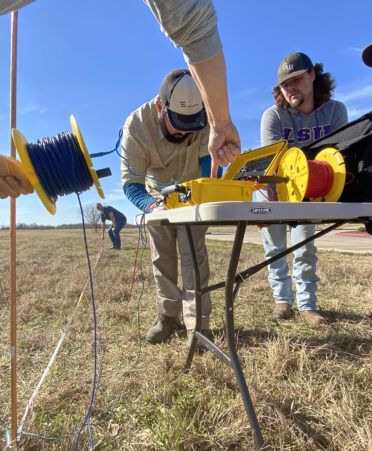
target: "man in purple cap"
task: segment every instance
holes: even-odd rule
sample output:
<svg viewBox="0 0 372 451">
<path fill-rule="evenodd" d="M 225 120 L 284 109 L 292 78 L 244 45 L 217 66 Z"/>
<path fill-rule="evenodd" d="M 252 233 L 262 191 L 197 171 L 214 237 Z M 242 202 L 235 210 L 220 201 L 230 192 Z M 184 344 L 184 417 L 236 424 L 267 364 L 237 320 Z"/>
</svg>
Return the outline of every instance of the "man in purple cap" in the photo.
<svg viewBox="0 0 372 451">
<path fill-rule="evenodd" d="M 362 59 L 365 64 L 369 67 L 372 67 L 372 43 L 371 43 L 363 50 L 362 55 Z"/>
<path fill-rule="evenodd" d="M 163 187 L 175 180 L 182 182 L 210 175 L 211 161 L 208 149 L 209 126 L 201 95 L 188 69 L 178 69 L 171 72 L 164 78 L 158 95 L 141 106 L 128 117 L 123 128 L 122 151 L 123 158 L 121 167 L 124 195 L 137 207 L 146 212 L 151 208 Z M 169 225 L 163 226 L 149 226 L 150 244 L 157 294 L 157 303 L 158 317 L 155 325 L 147 332 L 146 340 L 151 343 L 158 343 L 168 338 L 174 330 L 180 327 L 179 319 L 182 313 L 188 336 L 187 346 L 190 346 L 195 325 L 194 277 L 187 239 L 186 232 L 183 226 Z M 192 226 L 192 234 L 200 271 L 201 288 L 208 286 L 209 272 L 208 258 L 205 243 L 206 226 Z M 208 334 L 211 305 L 209 292 L 202 295 L 202 331 Z M 178 263 L 180 259 L 182 287 L 178 288 Z"/>
<path fill-rule="evenodd" d="M 288 142 L 288 146 L 301 148 L 310 144 L 316 140 L 347 123 L 348 119 L 346 108 L 342 103 L 331 99 L 335 84 L 329 73 L 323 73 L 323 64 L 314 64 L 306 54 L 297 52 L 289 55 L 283 60 L 278 69 L 278 81 L 273 90 L 275 105 L 266 110 L 263 114 L 261 122 L 261 145 L 266 146 L 276 141 L 284 138 Z M 297 303 L 300 315 L 307 323 L 316 326 L 326 321 L 317 311 L 317 301 L 316 292 L 318 279 L 316 275 L 316 248 L 313 241 L 294 251 L 292 278 L 288 275 L 289 268 L 285 256 L 269 266 L 269 278 L 276 304 L 272 315 L 274 319 L 287 319 L 293 316 L 292 306 L 294 302 L 294 295 L 292 289 L 292 279 L 295 283 Z M 266 259 L 271 258 L 287 248 L 287 226 L 278 224 L 267 227 L 261 229 Z M 315 231 L 315 225 L 300 225 L 290 228 L 290 238 L 293 245 L 313 235 Z M 256 200 L 268 200 L 257 191 Z M 262 161 L 264 169 L 268 164 L 270 160 Z"/>
</svg>

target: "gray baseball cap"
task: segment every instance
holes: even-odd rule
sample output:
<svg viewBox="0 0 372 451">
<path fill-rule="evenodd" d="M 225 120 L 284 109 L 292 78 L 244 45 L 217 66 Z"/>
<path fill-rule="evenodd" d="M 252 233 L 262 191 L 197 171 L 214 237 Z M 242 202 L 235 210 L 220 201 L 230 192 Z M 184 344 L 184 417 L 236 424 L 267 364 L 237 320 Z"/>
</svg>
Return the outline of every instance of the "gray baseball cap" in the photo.
<svg viewBox="0 0 372 451">
<path fill-rule="evenodd" d="M 169 73 L 164 79 L 159 92 L 159 97 L 163 105 L 167 110 L 169 120 L 172 126 L 177 130 L 188 132 L 197 131 L 206 127 L 208 122 L 206 113 L 200 92 L 188 69 L 178 69 Z"/>
<path fill-rule="evenodd" d="M 290 54 L 284 58 L 280 65 L 278 69 L 278 85 L 291 78 L 296 76 L 301 75 L 306 72 L 313 68 L 313 64 L 309 57 L 305 53 L 296 52 Z"/>
<path fill-rule="evenodd" d="M 372 67 L 372 43 L 371 43 L 363 50 L 362 55 L 362 59 L 365 64 L 369 67 Z"/>
</svg>

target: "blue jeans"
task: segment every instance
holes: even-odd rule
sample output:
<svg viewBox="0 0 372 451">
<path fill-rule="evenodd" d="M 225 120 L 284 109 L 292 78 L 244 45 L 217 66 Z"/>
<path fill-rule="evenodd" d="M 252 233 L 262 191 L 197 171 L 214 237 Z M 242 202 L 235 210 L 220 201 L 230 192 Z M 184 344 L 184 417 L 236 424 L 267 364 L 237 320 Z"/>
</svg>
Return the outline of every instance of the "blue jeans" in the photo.
<svg viewBox="0 0 372 451">
<path fill-rule="evenodd" d="M 293 252 L 293 269 L 292 278 L 289 276 L 289 269 L 286 257 L 280 259 L 269 265 L 269 281 L 273 290 L 274 299 L 276 303 L 287 303 L 292 306 L 294 302 L 294 295 L 292 289 L 292 281 L 296 284 L 297 304 L 300 311 L 317 309 L 317 301 L 316 292 L 319 279 L 316 275 L 316 264 L 317 262 L 316 247 L 313 240 L 305 245 Z M 287 225 L 283 224 L 275 224 L 261 230 L 266 260 L 287 249 Z M 311 224 L 306 224 L 294 227 L 290 227 L 290 236 L 291 246 L 313 235 L 315 231 L 315 225 Z M 259 201 L 263 201 L 268 199 L 258 191 L 254 193 L 254 200 Z"/>
<path fill-rule="evenodd" d="M 120 249 L 121 247 L 120 233 L 121 229 L 125 226 L 126 222 L 125 218 L 120 220 L 116 220 L 116 226 L 114 230 L 111 229 L 113 229 L 113 225 L 111 224 L 108 230 L 108 234 L 112 242 L 114 248 L 116 249 Z"/>
</svg>

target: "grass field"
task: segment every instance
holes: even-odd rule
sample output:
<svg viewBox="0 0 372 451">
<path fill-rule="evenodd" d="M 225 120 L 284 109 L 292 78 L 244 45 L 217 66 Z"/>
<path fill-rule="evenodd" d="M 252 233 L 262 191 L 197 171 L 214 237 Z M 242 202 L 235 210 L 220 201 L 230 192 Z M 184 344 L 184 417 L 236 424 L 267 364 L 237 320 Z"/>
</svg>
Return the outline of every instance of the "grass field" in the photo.
<svg viewBox="0 0 372 451">
<path fill-rule="evenodd" d="M 236 302 L 235 321 L 238 352 L 267 448 L 274 450 L 372 450 L 372 353 L 371 349 L 372 271 L 372 256 L 319 252 L 319 305 L 331 324 L 318 330 L 304 323 L 297 314 L 293 320 L 278 323 L 270 319 L 273 302 L 265 269 L 243 284 Z M 106 234 L 105 247 L 95 269 L 96 308 L 101 332 L 102 365 L 98 391 L 91 414 L 91 431 L 95 450 L 254 450 L 251 431 L 232 370 L 208 352 L 195 357 L 189 373 L 182 372 L 186 358 L 185 335 L 180 333 L 165 344 L 153 346 L 142 340 L 156 318 L 155 293 L 149 250 L 140 247 L 132 297 L 128 304 L 139 233 L 134 229 L 124 229 L 121 234 L 124 245 L 120 252 L 110 251 Z M 18 417 L 20 421 L 30 398 L 66 326 L 70 326 L 52 366 L 27 416 L 18 450 L 70 450 L 74 448 L 78 431 L 91 403 L 94 369 L 94 328 L 89 286 L 79 303 L 79 298 L 88 278 L 88 273 L 82 230 L 38 230 L 17 232 L 17 309 Z M 10 427 L 9 233 L 0 231 L 0 446 L 4 447 L 4 431 Z M 223 281 L 232 243 L 207 240 L 211 268 L 211 283 Z M 213 310 L 211 324 L 215 342 L 225 349 L 223 290 L 212 292 Z M 243 270 L 263 259 L 261 245 L 243 245 L 239 269 Z M 88 230 L 88 240 L 92 267 L 101 248 L 100 235 Z M 80 437 L 78 449 L 91 449 L 86 427 Z"/>
</svg>

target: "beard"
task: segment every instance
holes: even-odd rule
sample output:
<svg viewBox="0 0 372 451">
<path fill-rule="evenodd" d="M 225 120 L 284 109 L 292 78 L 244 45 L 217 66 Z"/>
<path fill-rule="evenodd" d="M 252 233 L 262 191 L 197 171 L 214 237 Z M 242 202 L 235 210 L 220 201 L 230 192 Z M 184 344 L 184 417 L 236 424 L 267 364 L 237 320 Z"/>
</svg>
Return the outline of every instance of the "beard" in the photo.
<svg viewBox="0 0 372 451">
<path fill-rule="evenodd" d="M 164 117 L 166 113 L 164 109 L 160 114 L 159 121 L 159 125 L 162 132 L 167 141 L 174 143 L 180 143 L 184 141 L 191 133 L 187 133 L 183 134 L 179 133 L 171 134 L 168 130 L 166 126 Z"/>
<path fill-rule="evenodd" d="M 296 108 L 300 106 L 304 103 L 304 96 L 301 94 L 294 98 L 295 99 L 290 98 L 289 101 L 290 106 Z"/>
</svg>

